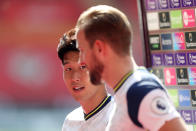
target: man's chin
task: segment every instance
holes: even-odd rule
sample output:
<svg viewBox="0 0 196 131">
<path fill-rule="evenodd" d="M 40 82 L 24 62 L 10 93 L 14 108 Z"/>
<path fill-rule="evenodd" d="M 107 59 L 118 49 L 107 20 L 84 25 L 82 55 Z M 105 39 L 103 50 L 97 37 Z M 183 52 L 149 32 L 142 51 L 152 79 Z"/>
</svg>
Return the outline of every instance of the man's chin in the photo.
<svg viewBox="0 0 196 131">
<path fill-rule="evenodd" d="M 92 84 L 97 85 L 101 85 L 102 84 L 101 77 L 98 73 L 96 74 L 92 73 L 91 75 L 90 73 L 90 80 Z"/>
<path fill-rule="evenodd" d="M 97 79 L 92 78 L 90 79 L 92 84 L 97 85 L 101 85 L 101 83 L 102 85 L 101 80 L 97 80 Z"/>
<path fill-rule="evenodd" d="M 101 78 L 102 80 L 102 74 L 104 69 L 104 65 L 100 62 L 99 62 L 97 58 L 93 55 L 95 57 L 93 57 L 95 62 L 94 63 L 93 69 L 92 67 L 89 72 L 90 72 L 90 79 L 91 83 L 95 85 L 99 85 L 102 84 Z"/>
<path fill-rule="evenodd" d="M 91 83 L 94 85 L 101 85 L 103 83 L 101 81 L 97 81 L 91 80 Z"/>
</svg>

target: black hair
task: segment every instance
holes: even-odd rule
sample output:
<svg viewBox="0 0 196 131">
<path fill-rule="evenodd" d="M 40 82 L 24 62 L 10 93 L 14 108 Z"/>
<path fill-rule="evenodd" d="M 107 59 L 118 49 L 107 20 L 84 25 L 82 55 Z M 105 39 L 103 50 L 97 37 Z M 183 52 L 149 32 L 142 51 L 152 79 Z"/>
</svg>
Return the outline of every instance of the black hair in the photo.
<svg viewBox="0 0 196 131">
<path fill-rule="evenodd" d="M 60 39 L 60 43 L 58 45 L 57 50 L 59 59 L 63 62 L 61 63 L 64 64 L 64 54 L 66 54 L 66 53 L 71 51 L 75 51 L 79 52 L 79 50 L 76 46 L 76 39 L 72 39 L 70 38 L 66 35 L 65 35 Z"/>
</svg>

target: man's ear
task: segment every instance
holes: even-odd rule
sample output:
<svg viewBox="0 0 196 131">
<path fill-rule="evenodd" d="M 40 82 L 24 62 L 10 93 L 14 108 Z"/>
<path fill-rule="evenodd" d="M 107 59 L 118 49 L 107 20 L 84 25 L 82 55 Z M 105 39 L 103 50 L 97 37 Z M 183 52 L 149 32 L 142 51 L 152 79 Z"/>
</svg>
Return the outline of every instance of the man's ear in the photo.
<svg viewBox="0 0 196 131">
<path fill-rule="evenodd" d="M 96 40 L 94 44 L 93 50 L 95 54 L 99 56 L 100 57 L 105 57 L 106 47 L 106 46 L 105 42 L 100 40 Z"/>
</svg>

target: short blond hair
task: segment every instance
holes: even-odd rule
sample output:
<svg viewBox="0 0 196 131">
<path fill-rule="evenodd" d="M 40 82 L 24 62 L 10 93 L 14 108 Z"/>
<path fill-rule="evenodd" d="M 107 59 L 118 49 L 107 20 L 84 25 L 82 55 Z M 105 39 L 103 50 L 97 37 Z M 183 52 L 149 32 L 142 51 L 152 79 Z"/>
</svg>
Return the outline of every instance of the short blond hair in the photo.
<svg viewBox="0 0 196 131">
<path fill-rule="evenodd" d="M 81 29 L 84 31 L 86 39 L 90 44 L 91 48 L 93 45 L 94 41 L 98 39 L 103 40 L 108 42 L 113 50 L 117 53 L 121 55 L 125 55 L 130 54 L 131 44 L 132 32 L 131 25 L 128 19 L 124 13 L 117 9 L 113 7 L 105 5 L 97 5 L 99 6 L 94 6 L 88 9 L 81 14 L 77 22 L 77 23 L 76 27 L 80 30 Z"/>
</svg>

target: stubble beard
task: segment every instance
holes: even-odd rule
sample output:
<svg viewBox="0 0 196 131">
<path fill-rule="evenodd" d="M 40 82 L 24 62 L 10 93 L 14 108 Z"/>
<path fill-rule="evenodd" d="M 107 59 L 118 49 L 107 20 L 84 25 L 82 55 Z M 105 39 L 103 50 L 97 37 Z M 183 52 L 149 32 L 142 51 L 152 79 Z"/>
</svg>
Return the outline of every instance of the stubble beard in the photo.
<svg viewBox="0 0 196 131">
<path fill-rule="evenodd" d="M 101 77 L 102 74 L 104 69 L 104 65 L 96 58 L 97 57 L 93 55 L 93 58 L 92 56 L 94 63 L 94 65 L 90 71 L 90 79 L 91 83 L 95 85 L 99 85 L 102 84 Z"/>
</svg>

